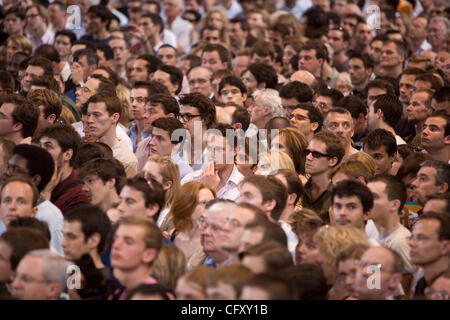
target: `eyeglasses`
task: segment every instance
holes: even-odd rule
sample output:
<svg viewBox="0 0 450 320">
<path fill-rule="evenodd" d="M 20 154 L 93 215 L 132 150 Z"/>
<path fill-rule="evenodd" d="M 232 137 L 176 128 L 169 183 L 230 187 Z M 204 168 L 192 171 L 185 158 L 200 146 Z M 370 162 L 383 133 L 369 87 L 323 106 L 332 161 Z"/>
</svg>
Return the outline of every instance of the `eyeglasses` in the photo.
<svg viewBox="0 0 450 320">
<path fill-rule="evenodd" d="M 201 115 L 197 114 L 199 115 L 194 115 L 187 113 L 184 114 L 180 113 L 178 117 L 179 120 L 184 120 L 182 121 L 187 122 L 196 117 L 200 117 Z"/>
<path fill-rule="evenodd" d="M 306 155 L 307 157 L 310 153 L 315 158 L 328 157 L 326 158 L 330 157 L 330 155 L 321 153 L 317 151 L 313 151 L 308 149 L 306 151 Z"/>
<path fill-rule="evenodd" d="M 94 90 L 89 89 L 85 84 L 82 84 L 78 86 L 77 85 L 76 90 L 81 89 L 82 89 L 84 93 L 90 93 L 92 95 L 96 94 L 97 92 Z"/>
<path fill-rule="evenodd" d="M 436 295 L 439 299 L 440 300 L 449 300 L 450 296 L 449 293 L 448 293 L 444 291 L 437 291 L 428 287 L 429 288 L 426 288 L 424 292 L 427 297 L 429 297 L 433 295 Z"/>
</svg>

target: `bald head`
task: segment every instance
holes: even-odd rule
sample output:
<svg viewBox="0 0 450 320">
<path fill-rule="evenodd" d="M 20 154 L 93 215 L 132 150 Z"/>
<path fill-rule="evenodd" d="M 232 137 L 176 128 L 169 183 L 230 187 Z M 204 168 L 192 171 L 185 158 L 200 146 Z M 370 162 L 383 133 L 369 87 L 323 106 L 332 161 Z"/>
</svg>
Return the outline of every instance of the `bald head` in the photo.
<svg viewBox="0 0 450 320">
<path fill-rule="evenodd" d="M 290 80 L 291 82 L 296 81 L 298 81 L 307 84 L 311 89 L 317 82 L 317 81 L 314 76 L 314 75 L 309 72 L 305 70 L 299 70 L 291 75 Z"/>
</svg>

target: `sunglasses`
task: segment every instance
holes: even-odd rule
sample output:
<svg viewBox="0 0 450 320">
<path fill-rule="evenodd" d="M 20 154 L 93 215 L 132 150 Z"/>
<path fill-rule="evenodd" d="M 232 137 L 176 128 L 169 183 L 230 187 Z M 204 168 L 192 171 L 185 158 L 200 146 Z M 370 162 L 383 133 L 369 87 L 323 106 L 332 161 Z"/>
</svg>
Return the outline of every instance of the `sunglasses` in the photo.
<svg viewBox="0 0 450 320">
<path fill-rule="evenodd" d="M 321 153 L 317 151 L 313 151 L 308 149 L 306 151 L 306 156 L 307 156 L 312 153 L 312 156 L 315 158 L 328 157 L 326 158 L 330 157 L 330 155 Z"/>
</svg>

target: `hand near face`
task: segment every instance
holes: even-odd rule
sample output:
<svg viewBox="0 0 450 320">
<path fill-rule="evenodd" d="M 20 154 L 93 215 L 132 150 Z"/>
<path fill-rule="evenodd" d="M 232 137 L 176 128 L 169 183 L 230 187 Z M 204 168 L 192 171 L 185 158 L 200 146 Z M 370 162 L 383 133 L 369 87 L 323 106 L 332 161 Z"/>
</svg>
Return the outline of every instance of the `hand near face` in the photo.
<svg viewBox="0 0 450 320">
<path fill-rule="evenodd" d="M 220 182 L 220 178 L 215 167 L 215 166 L 214 162 L 212 162 L 209 164 L 204 168 L 200 177 L 200 181 L 209 185 L 217 190 L 217 188 Z"/>
<path fill-rule="evenodd" d="M 83 71 L 81 65 L 78 63 L 73 63 L 71 67 L 72 81 L 77 85 L 83 82 Z"/>
</svg>

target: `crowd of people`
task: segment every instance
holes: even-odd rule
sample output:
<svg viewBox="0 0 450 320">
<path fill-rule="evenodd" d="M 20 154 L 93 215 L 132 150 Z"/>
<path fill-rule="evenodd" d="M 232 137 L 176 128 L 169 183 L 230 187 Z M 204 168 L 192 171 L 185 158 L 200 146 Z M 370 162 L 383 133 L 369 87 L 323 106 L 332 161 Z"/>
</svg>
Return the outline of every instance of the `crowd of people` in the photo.
<svg viewBox="0 0 450 320">
<path fill-rule="evenodd" d="M 0 9 L 0 299 L 167 300 L 253 300 L 373 300 L 414 299 L 449 300 L 450 292 L 450 5 L 446 0 L 99 0 L 3 0 Z"/>
</svg>

